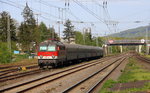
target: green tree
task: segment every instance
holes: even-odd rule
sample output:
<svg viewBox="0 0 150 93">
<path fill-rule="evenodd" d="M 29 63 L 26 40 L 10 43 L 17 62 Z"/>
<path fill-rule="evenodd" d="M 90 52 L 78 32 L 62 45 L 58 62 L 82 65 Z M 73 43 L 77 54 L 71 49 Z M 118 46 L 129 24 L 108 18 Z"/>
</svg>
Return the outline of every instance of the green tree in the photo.
<svg viewBox="0 0 150 93">
<path fill-rule="evenodd" d="M 39 34 L 37 30 L 36 22 L 33 15 L 33 11 L 29 8 L 27 4 L 26 5 L 26 6 L 23 11 L 22 14 L 24 18 L 24 22 L 22 22 L 19 28 L 20 32 L 19 30 L 19 36 L 18 34 L 19 40 L 19 41 L 21 44 L 21 46 L 23 51 L 27 51 L 30 52 L 32 47 L 33 50 L 34 49 L 33 47 L 36 43 L 37 45 L 38 39 L 36 38 L 40 38 L 35 36 L 40 36 L 37 34 Z"/>
<path fill-rule="evenodd" d="M 83 44 L 93 46 L 97 46 L 97 42 L 99 47 L 100 46 L 101 48 L 104 43 L 104 41 L 102 37 L 92 37 L 91 33 L 86 30 L 84 34 L 80 33 L 82 32 L 76 31 L 75 32 L 75 43 L 78 44 L 85 45 Z"/>
<path fill-rule="evenodd" d="M 0 41 L 5 42 L 7 42 L 7 27 L 8 17 L 9 15 L 10 25 L 10 29 L 11 39 L 12 41 L 16 41 L 17 40 L 16 33 L 16 21 L 13 19 L 11 17 L 8 13 L 9 12 L 3 11 L 4 12 L 0 13 Z"/>
<path fill-rule="evenodd" d="M 104 43 L 104 41 L 102 37 L 97 37 L 98 39 L 98 44 L 101 48 Z"/>
<path fill-rule="evenodd" d="M 79 44 L 83 45 L 84 44 L 83 35 L 81 32 L 77 31 L 75 31 L 75 43 L 77 44 Z"/>
<path fill-rule="evenodd" d="M 43 23 L 45 22 L 41 22 L 39 26 L 38 32 L 40 33 L 40 42 L 41 42 L 48 39 L 52 39 L 53 38 L 58 39 L 58 35 L 55 33 L 55 29 L 53 27 L 47 28 L 45 24 Z"/>
<path fill-rule="evenodd" d="M 66 27 L 63 32 L 65 34 L 63 35 L 65 40 L 67 40 L 70 44 L 70 38 L 75 38 L 75 34 L 74 27 L 69 19 L 68 19 L 64 25 Z"/>
<path fill-rule="evenodd" d="M 48 33 L 46 25 L 42 22 L 41 22 L 39 26 L 39 29 L 38 29 L 40 33 L 40 41 L 43 41 L 47 39 L 47 34 L 48 36 L 47 31 Z"/>
</svg>

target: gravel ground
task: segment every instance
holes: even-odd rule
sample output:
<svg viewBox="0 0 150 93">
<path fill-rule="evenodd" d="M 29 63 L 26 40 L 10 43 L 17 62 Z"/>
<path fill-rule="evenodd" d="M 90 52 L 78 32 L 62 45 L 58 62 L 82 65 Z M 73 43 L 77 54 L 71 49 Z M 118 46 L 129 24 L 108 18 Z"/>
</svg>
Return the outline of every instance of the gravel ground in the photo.
<svg viewBox="0 0 150 93">
<path fill-rule="evenodd" d="M 28 75 L 28 76 L 25 76 L 20 78 L 14 79 L 13 80 L 9 80 L 9 81 L 2 82 L 0 83 L 0 89 L 1 89 L 1 87 L 3 87 L 7 85 L 7 86 L 11 86 L 11 84 L 16 84 L 21 82 L 24 82 L 41 77 L 41 76 L 45 76 L 52 73 L 58 72 L 64 69 L 70 68 L 69 67 L 59 68 L 59 69 L 50 69 L 50 70 L 46 70 L 46 72 L 41 72 L 41 73 L 33 74 L 33 75 Z M 20 72 L 25 72 L 25 71 L 20 71 Z M 10 73 L 10 74 L 14 74 L 14 73 Z M 81 64 L 84 64 L 84 63 L 81 63 Z M 76 66 L 76 65 L 73 65 L 73 66 Z M 26 70 L 26 71 L 29 71 L 29 70 Z M 72 66 L 69 66 L 72 67 Z M 16 73 L 16 72 L 15 73 Z"/>
<path fill-rule="evenodd" d="M 107 64 L 98 64 L 94 66 L 83 70 L 67 76 L 60 79 L 56 81 L 49 83 L 48 83 L 44 85 L 29 91 L 26 93 L 42 93 L 40 92 L 47 93 L 62 93 L 60 92 L 66 89 L 73 84 L 74 84 L 83 79 L 84 78 L 85 78 L 90 75 L 91 75 L 91 73 L 98 71 L 96 70 L 104 66 L 105 65 Z M 107 61 L 108 64 L 110 61 Z"/>
<path fill-rule="evenodd" d="M 32 74 L 30 75 L 25 76 L 18 78 L 14 79 L 2 82 L 0 82 L 0 90 L 2 86 L 3 88 L 5 84 L 5 86 L 8 85 L 9 86 L 11 84 L 16 84 L 14 83 L 25 81 L 30 79 L 34 76 Z M 51 71 L 43 72 L 42 73 L 42 69 L 41 72 L 40 71 L 37 75 L 36 73 L 35 75 L 37 78 L 38 74 L 43 73 L 46 73 Z M 18 72 L 18 75 L 20 73 L 27 72 L 25 71 L 22 71 Z M 26 71 L 39 70 L 37 69 L 33 69 L 32 70 L 28 70 Z M 12 75 L 17 73 L 15 72 L 16 73 L 11 73 L 8 75 L 10 75 L 13 74 Z"/>
<path fill-rule="evenodd" d="M 141 65 L 143 69 L 147 69 L 150 70 L 150 63 L 148 63 L 137 58 L 138 61 L 136 62 Z"/>
<path fill-rule="evenodd" d="M 107 75 L 109 72 L 110 71 L 115 67 L 115 64 L 112 65 L 98 74 L 93 77 L 85 82 L 81 84 L 71 91 L 68 93 L 86 93 L 88 90 L 89 89 L 97 82 Z"/>
<path fill-rule="evenodd" d="M 52 69 L 48 70 L 45 72 L 38 73 L 36 74 L 30 75 L 23 77 L 12 80 L 7 81 L 3 82 L 0 83 L 0 89 L 4 89 L 3 88 L 11 86 L 16 85 L 20 83 L 26 82 L 37 78 L 45 76 L 51 74 L 61 71 L 65 69 L 71 68 L 72 67 L 77 65 L 72 65 L 74 66 L 67 67 L 56 69 Z M 85 63 L 80 63 L 83 64 Z"/>
<path fill-rule="evenodd" d="M 104 65 L 105 65 L 105 63 L 101 63 L 103 64 L 93 66 L 92 68 L 89 68 L 84 71 L 78 72 L 74 74 L 70 75 L 67 77 L 61 79 L 55 82 L 46 84 L 40 87 L 34 89 L 28 92 L 29 93 L 61 93 L 60 91 L 65 89 L 69 87 L 67 86 L 73 85 L 71 84 L 75 83 L 80 80 L 87 76 L 91 73 L 96 71 L 96 70 L 100 68 Z M 58 72 L 62 70 L 63 69 L 67 69 L 71 67 L 73 67 L 74 66 L 70 66 L 70 67 L 68 67 L 57 69 L 52 70 L 45 72 L 40 73 L 28 76 L 26 76 L 21 78 L 15 79 L 17 80 L 13 80 L 6 82 L 4 82 L 2 87 L 0 87 L 1 90 L 2 88 L 10 86 L 15 85 L 18 83 L 25 82 L 33 79 L 38 78 L 42 76 L 46 76 L 46 75 Z M 119 69 L 118 72 L 120 71 Z M 107 62 L 109 62 L 108 60 Z M 77 65 L 73 65 L 75 66 Z M 7 85 L 8 84 L 10 85 Z M 7 86 L 4 86 L 5 85 Z"/>
<path fill-rule="evenodd" d="M 114 70 L 108 77 L 109 78 L 107 78 L 103 81 L 104 82 L 100 84 L 98 88 L 97 86 L 97 89 L 93 92 L 96 93 L 100 93 L 100 91 L 103 85 L 107 80 L 111 79 L 116 81 L 122 73 L 122 69 L 123 71 L 125 67 L 128 62 L 128 58 L 122 62 L 117 68 L 117 69 Z M 133 54 L 124 54 L 130 56 Z"/>
</svg>

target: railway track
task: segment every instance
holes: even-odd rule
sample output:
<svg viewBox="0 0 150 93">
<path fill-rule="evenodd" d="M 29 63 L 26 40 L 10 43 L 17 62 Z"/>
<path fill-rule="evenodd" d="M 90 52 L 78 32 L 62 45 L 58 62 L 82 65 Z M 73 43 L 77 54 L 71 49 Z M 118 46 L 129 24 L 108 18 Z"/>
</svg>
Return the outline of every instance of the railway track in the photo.
<svg viewBox="0 0 150 93">
<path fill-rule="evenodd" d="M 0 78 L 0 82 L 5 82 L 6 81 L 15 79 L 19 78 L 30 75 L 36 74 L 41 72 L 45 72 L 47 70 L 43 70 L 38 69 L 30 71 L 19 73 L 18 73 L 10 75 L 2 76 Z"/>
<path fill-rule="evenodd" d="M 138 53 L 136 56 L 136 59 L 137 57 L 140 61 L 141 60 L 145 62 L 150 63 L 150 59 L 144 57 L 139 55 Z"/>
<path fill-rule="evenodd" d="M 5 92 L 5 91 L 9 93 L 13 93 L 15 92 L 20 93 L 25 92 L 32 89 L 45 84 L 51 82 L 52 82 L 61 78 L 69 75 L 82 70 L 90 67 L 95 65 L 103 63 L 103 62 L 107 60 L 103 60 L 99 61 L 101 60 L 90 63 L 83 64 L 79 66 L 73 67 L 59 72 L 55 73 L 42 77 L 35 79 L 25 82 L 11 86 L 7 87 L 5 87 L 2 89 L 0 89 L 0 92 Z M 120 57 L 116 59 L 114 58 L 115 62 L 116 61 L 121 59 L 121 57 Z"/>
<path fill-rule="evenodd" d="M 10 73 L 20 71 L 21 69 L 20 68 L 22 67 L 17 67 L 13 68 L 5 70 L 0 71 L 0 77 Z M 26 69 L 32 69 L 40 67 L 37 65 L 31 65 L 33 66 L 26 66 Z"/>
<path fill-rule="evenodd" d="M 19 78 L 30 75 L 36 74 L 41 72 L 45 72 L 45 70 L 41 70 L 37 69 L 38 70 L 29 71 L 21 73 L 17 73 L 9 75 L 5 75 L 11 72 L 5 72 L 7 73 L 0 74 L 0 82 L 4 82 L 10 80 L 16 79 Z M 106 60 L 110 58 L 111 57 L 106 57 L 105 56 Z"/>
<path fill-rule="evenodd" d="M 13 66 L 0 66 L 0 70 L 5 69 L 15 68 L 23 66 L 24 65 L 15 65 Z M 29 64 L 32 65 L 36 65 L 38 63 L 31 63 L 33 64 Z M 26 66 L 28 66 L 27 64 Z"/>
<path fill-rule="evenodd" d="M 76 89 L 77 87 L 81 88 L 81 83 L 83 87 L 84 84 L 82 84 L 86 82 L 95 76 L 99 74 L 104 70 L 115 64 L 117 64 L 114 68 L 110 70 L 107 74 L 102 77 L 96 82 L 93 84 L 91 88 L 87 89 L 88 90 L 84 93 L 92 93 L 94 89 L 98 86 L 99 86 L 100 82 L 101 83 L 114 71 L 126 58 L 122 58 L 121 60 L 117 60 L 107 65 L 100 69 L 96 72 L 90 75 L 89 77 L 85 78 L 77 83 L 68 88 L 61 93 L 76 93 L 74 92 L 70 92 L 73 90 L 79 93 L 82 91 L 78 92 L 80 91 L 76 91 L 81 89 Z"/>
</svg>

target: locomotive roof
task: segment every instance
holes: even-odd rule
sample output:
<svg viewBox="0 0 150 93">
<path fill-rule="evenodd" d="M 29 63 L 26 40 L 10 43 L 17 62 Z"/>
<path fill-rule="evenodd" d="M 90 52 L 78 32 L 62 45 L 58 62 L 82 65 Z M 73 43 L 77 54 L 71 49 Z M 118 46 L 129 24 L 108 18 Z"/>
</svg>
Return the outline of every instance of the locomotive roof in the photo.
<svg viewBox="0 0 150 93">
<path fill-rule="evenodd" d="M 69 47 L 76 47 L 89 48 L 97 48 L 102 49 L 102 47 L 92 46 L 83 45 L 75 44 L 62 43 L 62 42 L 54 40 L 47 40 L 45 41 L 40 43 L 39 45 L 47 45 L 45 46 L 52 45 L 57 45 Z"/>
<path fill-rule="evenodd" d="M 40 43 L 39 45 L 63 45 L 63 43 L 59 41 L 51 40 L 47 40 L 45 41 Z"/>
</svg>

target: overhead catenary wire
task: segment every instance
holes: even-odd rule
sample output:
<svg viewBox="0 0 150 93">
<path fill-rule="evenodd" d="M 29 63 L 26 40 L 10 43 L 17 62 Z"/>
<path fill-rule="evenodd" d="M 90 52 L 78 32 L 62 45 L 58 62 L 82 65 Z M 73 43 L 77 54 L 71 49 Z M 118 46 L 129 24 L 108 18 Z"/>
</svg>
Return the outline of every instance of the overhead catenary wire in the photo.
<svg viewBox="0 0 150 93">
<path fill-rule="evenodd" d="M 76 0 L 72 0 L 86 11 L 96 18 L 103 23 L 104 23 L 103 19 L 101 18 L 96 14 L 90 10 L 78 1 Z"/>
<path fill-rule="evenodd" d="M 77 0 L 72 0 L 86 11 L 92 15 L 96 18 L 101 22 L 105 24 L 109 31 L 111 31 L 110 27 L 108 25 L 110 24 L 106 23 L 106 21 L 105 20 L 101 18 L 96 14 L 86 7 Z"/>
<path fill-rule="evenodd" d="M 57 19 L 58 17 L 49 13 L 45 12 L 46 11 L 41 11 L 37 9 L 33 8 L 30 9 L 34 10 L 38 12 L 41 12 L 42 13 L 50 16 Z M 24 8 L 26 6 L 19 4 L 18 4 L 15 2 L 8 0 L 6 0 L 14 4 L 20 5 L 19 6 Z M 52 20 L 52 19 L 51 18 L 51 20 Z"/>
<path fill-rule="evenodd" d="M 89 25 L 85 25 L 88 26 L 92 23 L 103 23 L 107 25 L 104 19 L 99 15 L 93 11 L 92 12 L 91 8 L 87 7 L 82 3 L 78 0 L 66 0 L 67 5 L 69 5 L 69 9 L 63 11 L 63 16 L 65 16 L 64 13 L 64 12 L 68 14 L 65 15 L 67 15 L 72 19 L 68 19 L 72 22 L 75 23 L 82 23 L 87 24 Z M 54 14 L 54 13 L 55 12 L 59 10 L 57 9 L 65 9 L 65 8 L 57 6 L 43 0 L 34 0 L 37 2 L 34 2 L 40 4 L 40 8 L 42 3 L 43 7 L 42 5 L 43 9 L 44 9 L 44 6 L 52 7 L 50 8 L 55 10 L 51 12 L 44 10 L 41 9 L 42 8 L 39 9 L 33 6 L 31 9 L 36 12 L 39 12 L 40 14 L 39 16 L 43 19 L 50 22 L 51 23 L 57 23 L 59 18 L 59 20 L 66 20 L 66 18 L 69 18 L 67 17 L 59 17 L 59 14 L 57 13 Z M 84 10 L 88 13 L 94 17 L 95 18 L 99 20 L 96 22 L 97 21 L 93 21 L 93 22 L 89 20 L 89 21 L 84 20 L 85 18 L 81 20 L 80 16 L 76 16 L 78 15 L 74 13 L 74 10 L 72 13 L 72 8 L 74 4 L 73 4 L 74 2 L 82 8 L 84 9 L 82 12 L 85 17 L 88 18 L 88 16 L 84 13 L 86 12 L 83 12 Z M 6 4 L 20 9 L 23 10 L 24 6 L 25 7 L 22 3 L 14 2 L 16 1 L 6 0 L 7 1 L 0 0 L 1 2 L 2 4 L 2 2 Z M 92 1 L 93 3 L 93 0 Z"/>
<path fill-rule="evenodd" d="M 0 0 L 0 2 L 18 8 L 18 9 L 23 10 L 25 6 L 18 4 L 19 6 L 14 5 L 17 3 L 14 3 L 14 2 L 11 1 L 12 3 L 9 2 L 2 1 Z M 55 21 L 49 18 L 45 17 L 46 16 L 40 15 L 40 17 L 44 18 L 45 20 L 50 20 L 54 22 Z M 7 1 L 10 1 L 10 0 L 7 0 Z M 13 2 L 14 4 L 12 4 Z"/>
<path fill-rule="evenodd" d="M 59 7 L 58 6 L 54 6 L 50 4 L 43 1 L 40 1 L 41 4 L 45 5 L 45 6 L 48 6 L 48 7 L 53 7 L 58 9 L 58 12 L 59 12 L 58 16 L 59 16 L 58 19 L 60 19 L 60 20 L 67 20 L 65 18 L 62 18 L 60 17 L 60 12 L 59 11 L 63 9 L 63 10 L 65 10 L 65 8 Z M 71 14 L 73 17 L 80 21 L 71 20 L 72 22 L 75 22 L 75 23 L 81 23 L 81 20 L 77 16 L 74 15 L 69 8 L 68 11 L 67 11 L 67 8 L 66 11 Z M 62 12 L 61 16 L 64 16 Z M 63 12 L 63 11 L 62 11 Z"/>
<path fill-rule="evenodd" d="M 24 5 L 18 4 L 14 2 L 9 0 L 6 0 L 8 1 L 11 2 L 11 3 L 5 2 L 0 0 L 1 3 L 4 3 L 9 5 L 18 8 L 22 10 L 25 7 Z M 31 8 L 36 11 L 39 11 L 40 13 L 46 14 L 51 16 L 55 18 L 57 18 L 62 20 L 66 20 L 55 16 L 57 17 L 46 12 L 41 11 L 33 8 Z M 57 7 L 58 6 L 50 5 L 50 4 L 45 3 L 44 1 L 39 0 L 40 2 L 38 2 L 47 6 L 49 6 L 49 7 L 54 7 L 54 8 L 61 8 L 61 7 Z M 69 10 L 69 13 L 77 19 L 79 20 L 79 18 L 77 18 L 77 16 L 76 16 Z M 49 19 L 50 18 L 44 17 L 44 16 L 40 15 L 42 17 L 46 19 Z M 73 21 L 73 22 L 79 22 L 79 21 Z M 85 23 L 88 23 L 88 22 L 85 22 Z M 12 5 L 11 3 L 13 3 Z M 52 20 L 50 19 L 50 20 Z M 16 4 L 17 4 L 17 5 Z M 18 6 L 17 6 L 18 5 Z M 81 21 L 81 20 L 80 20 Z M 56 21 L 55 21 L 56 22 Z"/>
<path fill-rule="evenodd" d="M 3 1 L 0 0 L 0 2 L 11 6 L 18 8 L 19 9 L 23 9 L 19 7 L 10 3 Z"/>
</svg>

